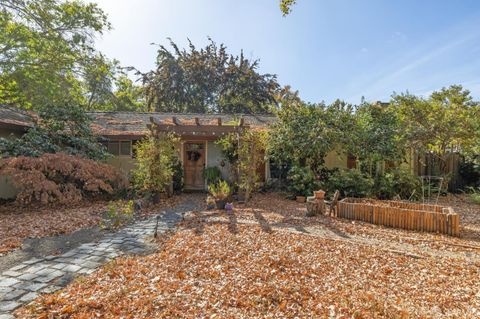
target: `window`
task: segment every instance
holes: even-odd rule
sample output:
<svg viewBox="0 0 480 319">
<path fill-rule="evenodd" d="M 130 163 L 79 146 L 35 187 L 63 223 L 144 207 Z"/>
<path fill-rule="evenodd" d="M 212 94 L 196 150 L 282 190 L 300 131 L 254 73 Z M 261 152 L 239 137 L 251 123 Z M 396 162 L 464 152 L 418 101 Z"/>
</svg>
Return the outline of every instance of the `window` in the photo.
<svg viewBox="0 0 480 319">
<path fill-rule="evenodd" d="M 107 151 L 111 154 L 115 156 L 127 156 L 131 157 L 132 155 L 132 141 L 109 141 L 107 142 L 102 144 L 106 145 L 107 149 Z"/>
<path fill-rule="evenodd" d="M 120 155 L 125 156 L 131 156 L 131 141 L 121 141 L 120 144 Z"/>
</svg>

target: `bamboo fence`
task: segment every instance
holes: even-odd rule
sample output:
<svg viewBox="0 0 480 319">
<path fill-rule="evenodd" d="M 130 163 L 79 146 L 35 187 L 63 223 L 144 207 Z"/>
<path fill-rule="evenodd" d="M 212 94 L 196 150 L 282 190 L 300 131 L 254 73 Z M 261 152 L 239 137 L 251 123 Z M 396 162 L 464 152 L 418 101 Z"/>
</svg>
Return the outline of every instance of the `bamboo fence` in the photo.
<svg viewBox="0 0 480 319">
<path fill-rule="evenodd" d="M 346 198 L 338 202 L 338 210 L 337 217 L 354 220 L 358 220 L 388 227 L 427 232 L 435 232 L 455 236 L 459 236 L 459 215 L 455 213 L 451 207 L 446 207 L 434 205 L 394 201 L 384 201 L 368 199 Z"/>
</svg>

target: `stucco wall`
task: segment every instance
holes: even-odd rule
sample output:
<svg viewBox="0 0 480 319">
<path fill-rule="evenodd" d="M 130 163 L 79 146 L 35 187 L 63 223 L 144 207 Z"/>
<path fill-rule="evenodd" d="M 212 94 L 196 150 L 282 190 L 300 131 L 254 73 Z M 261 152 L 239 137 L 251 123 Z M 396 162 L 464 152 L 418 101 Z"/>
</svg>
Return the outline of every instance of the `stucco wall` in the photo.
<svg viewBox="0 0 480 319">
<path fill-rule="evenodd" d="M 347 155 L 344 153 L 340 151 L 333 151 L 329 153 L 328 153 L 326 157 L 325 158 L 325 165 L 328 169 L 339 168 L 348 168 L 347 163 Z"/>
<path fill-rule="evenodd" d="M 228 162 L 223 156 L 221 149 L 221 148 L 212 141 L 208 141 L 207 148 L 207 161 L 206 166 L 208 167 L 212 167 L 216 166 L 221 170 L 222 174 L 222 178 L 230 181 L 232 178 L 232 176 L 229 163 Z M 222 167 L 221 165 L 222 159 L 225 165 Z"/>
</svg>

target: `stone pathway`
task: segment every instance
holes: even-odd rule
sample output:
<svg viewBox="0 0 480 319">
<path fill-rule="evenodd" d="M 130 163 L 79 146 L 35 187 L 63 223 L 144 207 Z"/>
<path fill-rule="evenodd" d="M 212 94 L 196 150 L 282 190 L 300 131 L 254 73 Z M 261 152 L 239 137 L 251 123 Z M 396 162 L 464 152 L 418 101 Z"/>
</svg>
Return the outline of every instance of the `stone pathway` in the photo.
<svg viewBox="0 0 480 319">
<path fill-rule="evenodd" d="M 12 314 L 15 309 L 34 300 L 40 293 L 51 293 L 64 287 L 79 275 L 87 275 L 94 272 L 96 268 L 118 256 L 126 254 L 147 254 L 153 252 L 156 246 L 151 242 L 157 220 L 156 215 L 147 219 L 138 221 L 114 233 L 107 234 L 97 242 L 83 244 L 61 255 L 42 258 L 33 258 L 17 265 L 0 274 L 0 319 L 14 318 Z M 158 235 L 174 227 L 176 223 L 182 219 L 182 214 L 196 208 L 192 202 L 187 202 L 159 215 Z"/>
</svg>

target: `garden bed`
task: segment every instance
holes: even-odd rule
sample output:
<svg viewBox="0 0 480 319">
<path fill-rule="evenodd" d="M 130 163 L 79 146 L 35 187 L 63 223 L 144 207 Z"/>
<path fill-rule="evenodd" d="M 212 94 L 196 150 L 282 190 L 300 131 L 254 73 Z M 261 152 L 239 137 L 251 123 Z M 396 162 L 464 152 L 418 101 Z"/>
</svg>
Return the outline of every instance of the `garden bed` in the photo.
<svg viewBox="0 0 480 319">
<path fill-rule="evenodd" d="M 435 205 L 405 202 L 395 201 L 385 201 L 369 199 L 346 198 L 338 203 L 338 210 L 337 217 L 363 221 L 379 225 L 410 230 L 429 232 L 435 232 L 455 236 L 459 236 L 459 216 L 455 213 L 451 207 Z"/>
</svg>

